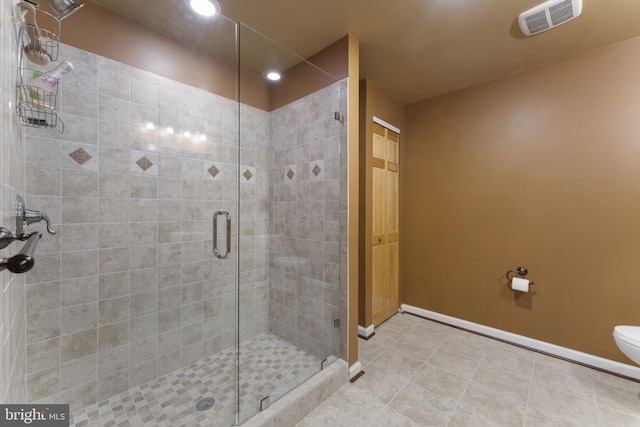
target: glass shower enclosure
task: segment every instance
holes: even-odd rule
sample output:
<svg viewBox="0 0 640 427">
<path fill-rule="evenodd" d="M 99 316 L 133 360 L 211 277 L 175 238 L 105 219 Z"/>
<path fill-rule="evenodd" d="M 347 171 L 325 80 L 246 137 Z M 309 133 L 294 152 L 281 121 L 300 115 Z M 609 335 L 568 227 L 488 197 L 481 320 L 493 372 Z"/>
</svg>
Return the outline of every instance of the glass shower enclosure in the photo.
<svg viewBox="0 0 640 427">
<path fill-rule="evenodd" d="M 342 125 L 341 98 L 343 91 L 340 82 L 325 72 L 283 48 L 243 23 L 239 27 L 239 177 L 239 318 L 239 421 L 242 422 L 277 399 L 336 359 L 340 353 L 340 197 L 340 166 Z M 265 95 L 269 106 L 268 113 L 249 106 L 254 92 L 250 81 L 257 77 L 268 82 Z M 278 73 L 279 80 L 269 80 L 269 73 Z"/>
<path fill-rule="evenodd" d="M 65 123 L 65 133 L 46 128 L 26 127 L 26 204 L 47 211 L 59 233 L 39 243 L 36 267 L 27 274 L 27 397 L 29 401 L 70 403 L 75 423 L 108 423 L 104 405 L 138 408 L 135 416 L 160 421 L 229 425 L 242 423 L 336 360 L 341 355 L 341 298 L 340 265 L 346 217 L 343 198 L 346 137 L 344 127 L 345 84 L 247 26 L 219 17 L 210 24 L 207 52 L 211 76 L 204 88 L 163 75 L 163 69 L 140 69 L 93 52 L 61 44 L 60 58 L 74 63 L 75 70 L 60 83 L 61 118 Z M 266 78 L 271 72 L 279 73 L 279 81 Z"/>
</svg>

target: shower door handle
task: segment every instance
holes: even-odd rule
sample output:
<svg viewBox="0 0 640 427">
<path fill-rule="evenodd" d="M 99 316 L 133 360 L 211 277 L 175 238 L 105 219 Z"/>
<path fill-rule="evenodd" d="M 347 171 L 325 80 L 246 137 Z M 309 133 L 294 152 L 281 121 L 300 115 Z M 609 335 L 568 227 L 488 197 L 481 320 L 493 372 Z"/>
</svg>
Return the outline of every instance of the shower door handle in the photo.
<svg viewBox="0 0 640 427">
<path fill-rule="evenodd" d="M 224 210 L 220 210 L 215 212 L 213 216 L 213 252 L 216 257 L 220 259 L 225 259 L 229 256 L 231 249 L 231 217 L 229 212 Z M 217 231 L 217 227 L 218 221 L 217 220 L 219 215 L 225 215 L 226 219 L 226 253 L 222 254 L 218 250 Z"/>
</svg>

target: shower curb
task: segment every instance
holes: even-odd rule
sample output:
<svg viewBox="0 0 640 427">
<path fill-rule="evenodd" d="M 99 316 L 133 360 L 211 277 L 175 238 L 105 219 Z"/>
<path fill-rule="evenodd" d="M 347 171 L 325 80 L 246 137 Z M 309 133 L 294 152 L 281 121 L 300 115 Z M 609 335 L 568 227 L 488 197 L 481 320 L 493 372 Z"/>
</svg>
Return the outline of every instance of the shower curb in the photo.
<svg viewBox="0 0 640 427">
<path fill-rule="evenodd" d="M 257 414 L 242 424 L 243 427 L 292 427 L 301 420 L 348 381 L 348 365 L 344 360 L 338 359 L 330 365 L 277 401 L 272 404 L 265 410 Z"/>
</svg>

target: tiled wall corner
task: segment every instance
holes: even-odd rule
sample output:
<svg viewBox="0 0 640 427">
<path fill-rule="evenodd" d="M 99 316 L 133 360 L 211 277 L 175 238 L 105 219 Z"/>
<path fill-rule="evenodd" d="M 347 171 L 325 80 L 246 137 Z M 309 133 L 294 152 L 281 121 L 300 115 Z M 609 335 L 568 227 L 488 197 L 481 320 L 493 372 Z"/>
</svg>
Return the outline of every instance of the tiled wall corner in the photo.
<svg viewBox="0 0 640 427">
<path fill-rule="evenodd" d="M 271 194 L 270 239 L 270 331 L 320 358 L 340 354 L 340 334 L 333 321 L 340 318 L 340 278 L 341 206 L 341 160 L 341 133 L 344 125 L 334 119 L 334 112 L 341 111 L 341 83 L 336 83 L 270 113 L 271 174 L 270 189 Z"/>
</svg>

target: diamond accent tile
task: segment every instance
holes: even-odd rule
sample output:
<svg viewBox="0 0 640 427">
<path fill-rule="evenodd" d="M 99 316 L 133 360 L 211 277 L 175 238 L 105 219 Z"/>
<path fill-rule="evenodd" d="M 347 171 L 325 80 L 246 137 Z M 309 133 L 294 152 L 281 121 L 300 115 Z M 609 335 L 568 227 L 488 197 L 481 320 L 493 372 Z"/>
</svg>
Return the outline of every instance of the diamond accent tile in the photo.
<svg viewBox="0 0 640 427">
<path fill-rule="evenodd" d="M 243 175 L 248 182 L 253 176 L 253 175 L 248 168 L 243 174 Z"/>
<path fill-rule="evenodd" d="M 79 148 L 68 155 L 79 164 L 81 165 L 92 159 L 92 156 L 86 151 L 82 148 Z"/>
<path fill-rule="evenodd" d="M 154 164 L 145 156 L 144 156 L 135 162 L 143 171 L 145 171 L 150 168 Z"/>
<path fill-rule="evenodd" d="M 287 173 L 287 177 L 291 180 L 295 174 L 290 168 L 289 171 Z"/>
<path fill-rule="evenodd" d="M 316 164 L 314 168 L 312 169 L 312 173 L 317 177 L 320 173 L 321 172 L 321 168 Z"/>
<path fill-rule="evenodd" d="M 212 165 L 208 170 L 209 174 L 213 177 L 216 177 L 220 172 L 218 168 L 214 165 Z"/>
</svg>

